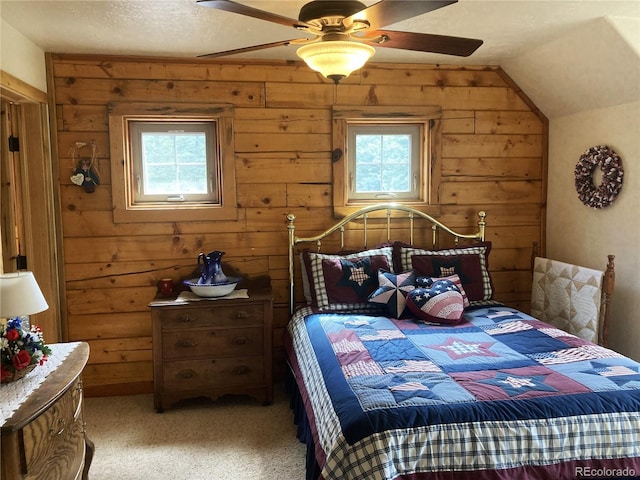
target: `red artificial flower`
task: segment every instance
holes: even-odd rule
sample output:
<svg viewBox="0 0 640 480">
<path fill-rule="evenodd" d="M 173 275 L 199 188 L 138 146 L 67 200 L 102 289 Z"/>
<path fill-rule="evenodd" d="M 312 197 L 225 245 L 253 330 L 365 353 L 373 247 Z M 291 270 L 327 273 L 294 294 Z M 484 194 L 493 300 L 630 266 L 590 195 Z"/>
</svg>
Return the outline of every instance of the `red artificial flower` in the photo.
<svg viewBox="0 0 640 480">
<path fill-rule="evenodd" d="M 28 351 L 24 350 L 20 350 L 13 358 L 13 363 L 17 371 L 22 370 L 30 365 L 31 361 L 31 356 Z"/>
<path fill-rule="evenodd" d="M 6 335 L 5 335 L 8 341 L 14 341 L 18 339 L 19 338 L 19 334 L 18 330 L 14 329 L 12 329 L 6 331 Z"/>
<path fill-rule="evenodd" d="M 3 381 L 8 378 L 13 374 L 3 366 L 0 366 L 0 381 Z"/>
</svg>

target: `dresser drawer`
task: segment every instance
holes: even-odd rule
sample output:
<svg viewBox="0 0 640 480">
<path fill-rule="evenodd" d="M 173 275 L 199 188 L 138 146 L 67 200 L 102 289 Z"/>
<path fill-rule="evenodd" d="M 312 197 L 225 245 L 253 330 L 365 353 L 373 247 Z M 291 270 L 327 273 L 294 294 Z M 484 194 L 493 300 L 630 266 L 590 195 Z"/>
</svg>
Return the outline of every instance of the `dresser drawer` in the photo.
<svg viewBox="0 0 640 480">
<path fill-rule="evenodd" d="M 67 392 L 54 404 L 23 429 L 26 467 L 26 475 L 22 478 L 32 480 L 58 480 L 68 478 L 64 472 L 74 472 L 72 479 L 79 472 L 84 463 L 85 443 L 81 414 L 82 404 L 82 392 L 80 384 L 77 379 Z"/>
<path fill-rule="evenodd" d="M 245 328 L 233 328 L 221 329 L 215 328 L 196 330 L 169 331 L 162 334 L 162 350 L 163 360 L 192 358 L 206 356 L 222 356 L 262 354 L 264 349 L 264 329 L 260 327 L 249 327 Z"/>
<path fill-rule="evenodd" d="M 182 391 L 198 390 L 205 391 L 207 387 L 249 385 L 261 385 L 264 381 L 264 360 L 262 356 L 246 356 L 244 357 L 227 357 L 196 360 L 174 361 L 170 363 L 164 364 L 163 371 L 164 386 L 169 391 L 175 390 Z"/>
<path fill-rule="evenodd" d="M 189 328 L 208 327 L 215 323 L 216 326 L 227 327 L 257 325 L 263 325 L 264 308 L 263 303 L 252 303 L 244 302 L 240 305 L 216 305 L 215 301 L 211 301 L 212 306 L 204 308 L 193 308 L 169 309 L 161 311 L 161 326 L 162 330 L 168 330 Z"/>
</svg>

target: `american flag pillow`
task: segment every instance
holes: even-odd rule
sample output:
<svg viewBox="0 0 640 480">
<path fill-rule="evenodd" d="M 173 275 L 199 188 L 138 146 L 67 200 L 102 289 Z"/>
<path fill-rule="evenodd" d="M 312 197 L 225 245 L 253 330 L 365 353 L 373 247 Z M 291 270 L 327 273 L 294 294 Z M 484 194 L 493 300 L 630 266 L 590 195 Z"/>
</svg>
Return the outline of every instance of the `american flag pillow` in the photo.
<svg viewBox="0 0 640 480">
<path fill-rule="evenodd" d="M 454 283 L 450 280 L 437 280 L 429 287 L 420 287 L 413 290 L 407 295 L 406 304 L 409 310 L 420 320 L 436 323 L 455 324 L 461 320 L 464 312 L 464 303 L 462 295 Z"/>
</svg>

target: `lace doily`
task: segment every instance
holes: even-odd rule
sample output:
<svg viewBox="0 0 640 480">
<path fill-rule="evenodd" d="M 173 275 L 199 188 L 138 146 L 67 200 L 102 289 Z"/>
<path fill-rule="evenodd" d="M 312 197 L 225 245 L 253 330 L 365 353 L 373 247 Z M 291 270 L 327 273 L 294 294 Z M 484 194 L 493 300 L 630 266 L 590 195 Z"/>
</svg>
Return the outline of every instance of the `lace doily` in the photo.
<svg viewBox="0 0 640 480">
<path fill-rule="evenodd" d="M 6 384 L 0 385 L 0 425 L 4 425 L 8 419 L 10 419 L 15 411 L 33 394 L 44 381 L 48 375 L 57 369 L 73 350 L 79 346 L 80 342 L 49 344 L 51 350 L 51 354 L 43 365 L 39 366 L 22 379 Z"/>
<path fill-rule="evenodd" d="M 248 289 L 238 289 L 225 296 L 221 297 L 200 297 L 190 291 L 184 291 L 179 294 L 177 298 L 164 300 L 154 300 L 148 304 L 149 306 L 178 305 L 191 302 L 223 300 L 243 298 L 249 298 Z"/>
</svg>

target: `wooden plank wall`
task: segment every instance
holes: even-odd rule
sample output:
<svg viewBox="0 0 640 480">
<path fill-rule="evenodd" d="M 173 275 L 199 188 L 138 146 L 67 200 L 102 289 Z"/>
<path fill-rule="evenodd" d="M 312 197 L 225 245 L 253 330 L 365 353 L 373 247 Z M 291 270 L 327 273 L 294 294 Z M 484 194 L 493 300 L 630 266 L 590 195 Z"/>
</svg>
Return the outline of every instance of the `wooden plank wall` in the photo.
<svg viewBox="0 0 640 480">
<path fill-rule="evenodd" d="M 282 378 L 284 356 L 280 340 L 287 321 L 287 248 L 286 213 L 295 213 L 300 235 L 310 235 L 332 224 L 331 111 L 333 105 L 441 106 L 443 112 L 440 171 L 432 173 L 439 179 L 440 220 L 451 226 L 473 231 L 479 210 L 487 210 L 487 239 L 493 242 L 490 264 L 497 298 L 519 308 L 528 309 L 530 250 L 533 240 L 542 243 L 546 192 L 547 121 L 499 68 L 385 64 L 369 64 L 336 87 L 299 62 L 261 63 L 67 55 L 49 55 L 50 95 L 55 107 L 55 124 L 59 170 L 60 214 L 63 236 L 65 308 L 63 322 L 68 340 L 88 340 L 92 353 L 83 379 L 89 395 L 149 392 L 152 388 L 151 322 L 148 302 L 155 296 L 157 280 L 164 277 L 184 278 L 195 268 L 197 253 L 216 249 L 227 252 L 225 261 L 244 275 L 271 275 L 275 298 L 274 327 L 275 377 Z M 107 106 L 109 102 L 137 102 L 233 103 L 238 221 L 119 224 L 112 222 Z M 70 182 L 74 166 L 70 152 L 76 141 L 96 141 L 101 185 L 90 195 Z"/>
</svg>

